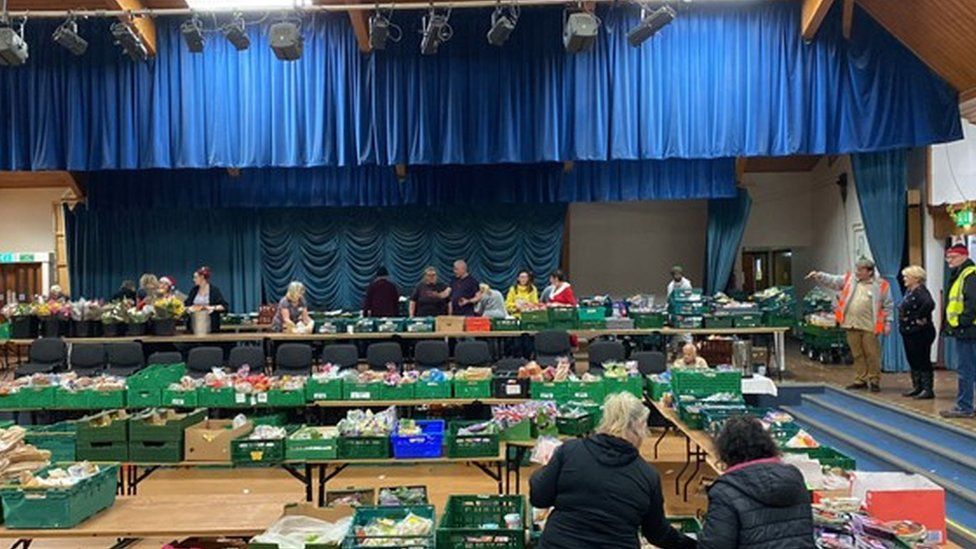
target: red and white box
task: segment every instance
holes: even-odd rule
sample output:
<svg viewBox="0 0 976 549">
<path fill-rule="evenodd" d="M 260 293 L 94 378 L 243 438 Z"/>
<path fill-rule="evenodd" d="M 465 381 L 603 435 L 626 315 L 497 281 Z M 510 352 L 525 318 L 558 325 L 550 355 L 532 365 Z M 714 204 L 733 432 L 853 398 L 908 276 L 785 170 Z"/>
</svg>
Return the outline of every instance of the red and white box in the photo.
<svg viewBox="0 0 976 549">
<path fill-rule="evenodd" d="M 917 522 L 925 526 L 928 531 L 927 543 L 945 544 L 947 540 L 946 525 L 945 493 L 942 487 L 921 475 L 893 472 L 866 472 L 858 471 L 853 474 L 851 495 L 861 500 L 863 507 L 868 515 L 882 521 L 909 520 Z"/>
</svg>

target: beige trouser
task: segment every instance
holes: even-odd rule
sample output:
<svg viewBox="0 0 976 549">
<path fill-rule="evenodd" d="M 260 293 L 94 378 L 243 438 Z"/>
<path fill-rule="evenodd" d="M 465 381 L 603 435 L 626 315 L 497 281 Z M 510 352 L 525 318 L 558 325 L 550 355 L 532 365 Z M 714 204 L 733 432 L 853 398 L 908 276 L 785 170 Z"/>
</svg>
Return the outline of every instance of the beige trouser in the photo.
<svg viewBox="0 0 976 549">
<path fill-rule="evenodd" d="M 852 353 L 857 382 L 879 384 L 881 375 L 881 363 L 879 339 L 873 332 L 856 329 L 847 329 L 847 339 Z"/>
</svg>

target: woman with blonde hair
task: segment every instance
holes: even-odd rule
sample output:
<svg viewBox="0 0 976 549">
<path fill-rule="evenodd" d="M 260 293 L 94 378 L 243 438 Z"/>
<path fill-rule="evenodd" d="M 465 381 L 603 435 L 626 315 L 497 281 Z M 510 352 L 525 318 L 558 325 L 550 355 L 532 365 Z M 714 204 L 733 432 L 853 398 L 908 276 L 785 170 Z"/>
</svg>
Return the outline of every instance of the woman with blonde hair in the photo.
<svg viewBox="0 0 976 549">
<path fill-rule="evenodd" d="M 607 398 L 604 404 L 603 416 L 595 434 L 585 439 L 570 440 L 557 449 L 549 463 L 533 475 L 530 481 L 530 503 L 537 508 L 552 508 L 539 544 L 542 549 L 589 549 L 593 548 L 636 549 L 640 547 L 639 532 L 654 545 L 663 549 L 690 549 L 696 547 L 695 541 L 675 530 L 665 518 L 660 475 L 641 456 L 639 450 L 648 434 L 646 427 L 649 411 L 639 399 L 629 393 L 618 393 Z"/>
<path fill-rule="evenodd" d="M 292 281 L 288 286 L 285 296 L 279 301 L 274 319 L 272 323 L 272 330 L 275 332 L 282 332 L 287 328 L 292 330 L 299 321 L 306 325 L 310 325 L 312 321 L 310 317 L 305 299 L 306 288 L 303 283 L 296 281 Z"/>
<path fill-rule="evenodd" d="M 932 315 L 935 305 L 933 298 L 925 285 L 926 273 L 922 267 L 912 264 L 901 271 L 906 288 L 905 295 L 898 306 L 899 329 L 911 371 L 912 390 L 905 392 L 903 396 L 918 399 L 934 399 L 934 375 L 931 360 L 931 348 L 936 336 L 936 331 L 932 321 Z"/>
</svg>

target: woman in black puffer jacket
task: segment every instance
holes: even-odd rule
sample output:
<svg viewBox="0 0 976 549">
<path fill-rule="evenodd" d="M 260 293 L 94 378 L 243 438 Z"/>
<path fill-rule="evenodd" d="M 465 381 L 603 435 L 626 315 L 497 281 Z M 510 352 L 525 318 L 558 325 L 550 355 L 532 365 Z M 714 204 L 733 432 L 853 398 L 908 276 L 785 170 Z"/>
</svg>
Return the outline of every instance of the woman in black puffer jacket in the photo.
<svg viewBox="0 0 976 549">
<path fill-rule="evenodd" d="M 703 529 L 698 538 L 698 547 L 708 549 L 814 549 L 815 545 L 810 497 L 801 473 L 795 466 L 783 464 L 779 459 L 776 444 L 755 417 L 738 416 L 728 420 L 716 440 L 716 447 L 720 458 L 728 468 L 708 490 L 709 504 Z"/>
</svg>

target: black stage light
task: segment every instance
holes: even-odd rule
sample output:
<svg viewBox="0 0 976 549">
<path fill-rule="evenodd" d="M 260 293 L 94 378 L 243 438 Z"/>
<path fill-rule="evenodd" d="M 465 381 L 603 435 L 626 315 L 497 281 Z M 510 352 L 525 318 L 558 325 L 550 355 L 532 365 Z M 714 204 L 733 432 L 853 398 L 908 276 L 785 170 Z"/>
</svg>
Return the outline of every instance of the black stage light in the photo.
<svg viewBox="0 0 976 549">
<path fill-rule="evenodd" d="M 628 41 L 631 46 L 637 47 L 650 38 L 660 30 L 674 20 L 676 16 L 675 10 L 669 6 L 666 5 L 658 9 L 643 17 L 638 25 L 628 32 Z"/>
<path fill-rule="evenodd" d="M 270 29 L 270 38 L 271 46 L 277 58 L 281 60 L 290 61 L 300 59 L 303 49 L 303 39 L 298 25 L 292 22 L 285 21 L 273 24 Z"/>
<path fill-rule="evenodd" d="M 27 62 L 28 56 L 28 47 L 26 43 L 23 39 L 23 26 L 19 33 L 15 29 L 8 27 L 2 27 L 0 30 L 0 66 L 20 66 Z"/>
<path fill-rule="evenodd" d="M 234 20 L 222 26 L 220 30 L 225 37 L 238 51 L 242 51 L 248 49 L 250 45 L 250 40 L 245 29 L 245 23 L 242 16 L 239 13 Z"/>
<path fill-rule="evenodd" d="M 449 40 L 453 34 L 453 30 L 449 23 L 450 14 L 450 10 L 439 12 L 433 8 L 422 20 L 422 30 L 421 53 L 424 55 L 433 55 L 437 53 L 440 44 Z"/>
<path fill-rule="evenodd" d="M 78 34 L 77 23 L 73 18 L 69 18 L 56 29 L 52 36 L 53 41 L 67 50 L 74 55 L 78 56 L 83 55 L 86 51 L 88 46 L 88 42 Z"/>
<path fill-rule="evenodd" d="M 506 43 L 516 26 L 518 18 L 518 12 L 517 8 L 508 8 L 498 7 L 493 12 L 491 18 L 491 27 L 487 34 L 487 39 L 490 44 L 496 46 L 502 46 Z"/>
<path fill-rule="evenodd" d="M 130 57 L 133 61 L 145 61 L 148 57 L 148 50 L 136 32 L 125 22 L 119 21 L 112 24 L 110 31 L 116 44 L 122 47 L 124 53 Z"/>
<path fill-rule="evenodd" d="M 195 16 L 181 24 L 180 31 L 188 48 L 191 53 L 202 53 L 204 48 L 204 37 L 201 23 Z"/>
<path fill-rule="evenodd" d="M 590 48 L 595 43 L 599 29 L 599 21 L 596 16 L 588 12 L 576 12 L 568 15 L 564 26 L 563 35 L 563 40 L 566 51 L 570 53 L 577 53 Z"/>
</svg>

